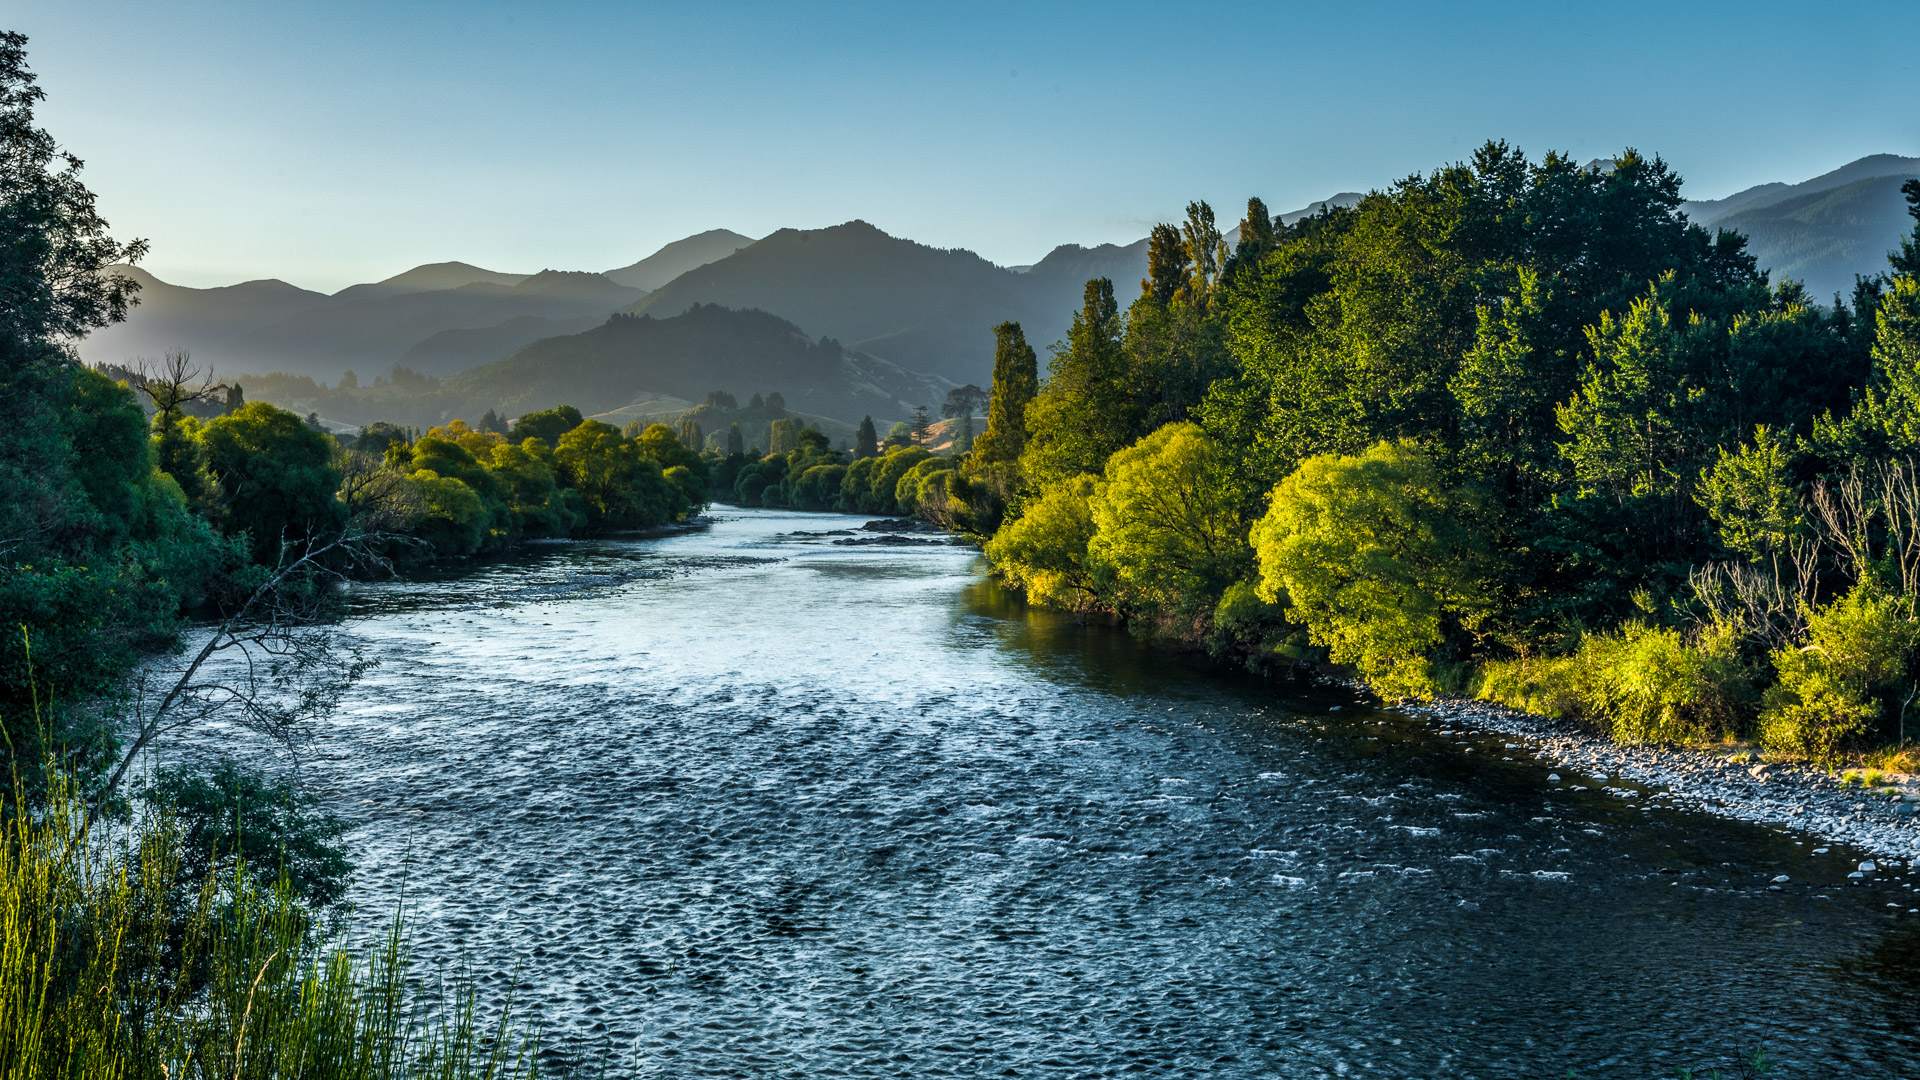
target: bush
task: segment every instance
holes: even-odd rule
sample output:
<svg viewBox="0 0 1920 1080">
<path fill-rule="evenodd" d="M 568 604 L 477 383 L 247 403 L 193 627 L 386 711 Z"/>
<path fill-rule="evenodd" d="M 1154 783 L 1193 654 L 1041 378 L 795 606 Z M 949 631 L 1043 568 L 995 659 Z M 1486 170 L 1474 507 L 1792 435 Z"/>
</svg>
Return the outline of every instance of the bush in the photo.
<svg viewBox="0 0 1920 1080">
<path fill-rule="evenodd" d="M 1579 720 L 1603 730 L 1618 742 L 1698 742 L 1738 733 L 1751 717 L 1755 700 L 1754 673 L 1738 652 L 1736 636 L 1730 628 L 1713 627 L 1690 641 L 1678 630 L 1633 623 L 1615 633 L 1587 635 L 1571 657 L 1532 656 L 1484 663 L 1469 685 L 1472 695 L 1533 713 Z"/>
<path fill-rule="evenodd" d="M 1192 620 L 1204 625 L 1225 589 L 1249 567 L 1246 539 L 1234 502 L 1219 478 L 1223 471 L 1219 447 L 1196 424 L 1178 423 L 1166 425 L 1111 456 L 1088 504 L 1096 528 L 1088 551 L 1097 568 L 1113 582 L 1115 597 L 1126 610 L 1159 618 Z"/>
<path fill-rule="evenodd" d="M 1847 743 L 1869 730 L 1887 709 L 1882 694 L 1907 674 L 1918 635 L 1908 598 L 1886 595 L 1865 583 L 1809 616 L 1806 645 L 1780 648 L 1771 656 L 1778 682 L 1766 695 L 1759 719 L 1759 733 L 1764 746 L 1776 752 L 1804 755 L 1831 767 Z"/>
</svg>

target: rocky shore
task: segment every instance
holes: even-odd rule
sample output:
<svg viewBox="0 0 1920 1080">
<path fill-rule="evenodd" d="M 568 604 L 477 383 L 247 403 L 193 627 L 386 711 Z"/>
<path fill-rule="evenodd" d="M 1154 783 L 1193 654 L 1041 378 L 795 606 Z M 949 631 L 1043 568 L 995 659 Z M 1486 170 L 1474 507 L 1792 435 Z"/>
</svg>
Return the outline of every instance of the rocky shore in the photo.
<svg viewBox="0 0 1920 1080">
<path fill-rule="evenodd" d="M 1822 770 L 1804 765 L 1759 764 L 1737 755 L 1668 746 L 1623 746 L 1573 723 L 1469 699 L 1441 699 L 1430 703 L 1404 705 L 1398 710 L 1460 733 L 1493 733 L 1513 739 L 1506 749 L 1527 752 L 1556 767 L 1565 782 L 1609 791 L 1618 795 L 1769 825 L 1792 828 L 1813 837 L 1862 849 L 1889 860 L 1920 860 L 1920 790 L 1894 780 L 1865 788 L 1846 784 Z"/>
</svg>

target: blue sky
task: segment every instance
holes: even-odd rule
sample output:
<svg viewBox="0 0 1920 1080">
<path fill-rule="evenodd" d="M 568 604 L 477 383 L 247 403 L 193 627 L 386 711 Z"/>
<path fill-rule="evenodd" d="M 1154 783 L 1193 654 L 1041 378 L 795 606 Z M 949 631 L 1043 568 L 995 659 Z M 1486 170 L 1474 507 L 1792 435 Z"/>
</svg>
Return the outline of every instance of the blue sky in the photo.
<svg viewBox="0 0 1920 1080">
<path fill-rule="evenodd" d="M 1870 1 L 1832 9 L 1772 3 L 822 4 L 104 2 L 100 0 L 11 0 L 0 23 L 30 34 L 30 60 L 49 95 L 41 119 L 76 154 L 117 233 L 154 241 L 147 267 L 166 280 L 201 286 L 269 276 L 328 291 L 427 262 L 455 258 L 502 270 L 611 269 L 688 233 L 721 226 L 757 236 L 783 226 L 820 227 L 857 217 L 929 245 L 969 248 L 1003 264 L 1031 262 L 1059 243 L 1129 242 L 1197 197 L 1211 200 L 1229 222 L 1253 193 L 1280 211 L 1456 160 L 1488 137 L 1595 158 L 1629 145 L 1662 155 L 1688 179 L 1688 195 L 1713 198 L 1761 181 L 1804 179 L 1871 152 L 1920 153 L 1920 3 Z"/>
</svg>

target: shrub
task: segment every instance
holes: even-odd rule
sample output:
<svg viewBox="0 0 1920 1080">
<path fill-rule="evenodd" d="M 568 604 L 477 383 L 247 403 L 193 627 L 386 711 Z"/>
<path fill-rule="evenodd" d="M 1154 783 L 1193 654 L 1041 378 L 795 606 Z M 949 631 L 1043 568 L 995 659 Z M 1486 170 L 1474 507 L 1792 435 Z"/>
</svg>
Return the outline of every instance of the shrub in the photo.
<svg viewBox="0 0 1920 1080">
<path fill-rule="evenodd" d="M 1759 733 L 1764 746 L 1777 752 L 1804 755 L 1830 767 L 1848 742 L 1869 730 L 1886 709 L 1880 694 L 1906 675 L 1918 636 L 1907 598 L 1888 595 L 1865 583 L 1809 616 L 1806 645 L 1782 647 L 1771 655 L 1778 682 L 1767 692 L 1759 720 Z"/>
</svg>

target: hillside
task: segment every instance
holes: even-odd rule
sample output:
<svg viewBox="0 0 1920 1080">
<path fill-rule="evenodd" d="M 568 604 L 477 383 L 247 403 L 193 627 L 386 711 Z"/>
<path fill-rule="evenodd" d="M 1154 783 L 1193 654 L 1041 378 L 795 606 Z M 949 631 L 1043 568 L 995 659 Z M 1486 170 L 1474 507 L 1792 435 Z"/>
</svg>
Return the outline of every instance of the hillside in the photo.
<svg viewBox="0 0 1920 1080">
<path fill-rule="evenodd" d="M 1718 220 L 1715 225 L 1745 233 L 1761 267 L 1771 269 L 1773 280 L 1791 278 L 1805 283 L 1815 299 L 1827 301 L 1836 295 L 1850 299 L 1856 275 L 1869 275 L 1886 270 L 1886 256 L 1913 227 L 1900 188 L 1906 177 L 1897 175 L 1855 181 L 1840 187 L 1804 194 L 1737 211 Z"/>
<path fill-rule="evenodd" d="M 1681 208 L 1692 220 L 1708 227 L 1733 229 L 1746 235 L 1761 267 L 1769 269 L 1774 281 L 1790 278 L 1803 282 L 1817 300 L 1851 296 L 1856 275 L 1870 275 L 1886 270 L 1885 256 L 1912 227 L 1899 189 L 1905 179 L 1920 175 L 1920 159 L 1884 154 L 1864 157 L 1823 175 L 1796 184 L 1774 183 L 1759 185 L 1719 200 L 1690 201 Z"/>
<path fill-rule="evenodd" d="M 79 344 L 80 355 L 89 363 L 121 363 L 182 348 L 223 373 L 281 372 L 331 382 L 353 369 L 363 382 L 388 373 L 396 363 L 429 374 L 448 374 L 500 358 L 538 339 L 586 330 L 646 293 L 644 287 L 626 283 L 676 274 L 751 241 L 721 229 L 671 243 L 645 259 L 607 275 L 549 270 L 538 274 L 503 273 L 457 261 L 425 264 L 376 282 L 354 285 L 328 296 L 271 279 L 203 290 L 172 285 L 136 268 L 119 268 L 142 283 L 139 301 L 126 322 L 95 332 Z"/>
<path fill-rule="evenodd" d="M 233 342 L 239 337 L 293 315 L 331 303 L 331 297 L 272 278 L 200 290 L 167 283 L 136 267 L 120 266 L 112 269 L 140 283 L 139 302 L 127 321 L 95 331 L 78 344 L 82 358 L 90 363 L 125 363 L 139 357 L 158 357 L 171 349 L 189 348 L 197 357 L 225 365 Z"/>
<path fill-rule="evenodd" d="M 386 372 L 408 355 L 411 348 L 444 331 L 494 329 L 493 335 L 478 335 L 456 342 L 443 341 L 414 360 L 435 364 L 423 374 L 449 374 L 502 355 L 493 349 L 505 323 L 521 318 L 570 321 L 596 319 L 642 295 L 600 275 L 577 272 L 542 271 L 511 286 L 481 281 L 451 289 L 364 296 L 304 311 L 240 337 L 232 344 L 237 356 L 226 365 L 236 371 L 287 371 L 332 381 L 351 368 L 363 375 Z M 565 323 L 545 329 L 572 328 Z"/>
<path fill-rule="evenodd" d="M 669 243 L 650 256 L 627 266 L 603 272 L 604 276 L 622 285 L 651 292 L 690 270 L 725 257 L 754 242 L 752 238 L 724 229 L 715 229 Z"/>
<path fill-rule="evenodd" d="M 675 317 L 619 316 L 583 333 L 540 340 L 505 358 L 442 381 L 437 395 L 451 415 L 478 414 L 491 407 L 509 416 L 567 401 L 589 414 L 605 413 L 661 396 L 697 402 L 710 390 L 726 391 L 745 401 L 754 393 L 781 392 L 792 410 L 853 421 L 866 414 L 889 420 L 904 418 L 917 403 L 937 408 L 953 383 L 920 375 L 829 340 L 812 341 L 792 323 L 766 312 L 701 305 Z"/>
<path fill-rule="evenodd" d="M 862 220 L 818 230 L 783 229 L 731 255 L 682 275 L 626 309 L 629 313 L 673 316 L 699 303 L 775 312 L 808 334 L 834 338 L 859 351 L 876 354 L 902 366 L 960 382 L 986 383 L 990 377 L 994 325 L 1009 319 L 1021 322 L 1031 343 L 1039 350 L 1063 336 L 1089 276 L 1110 276 L 1124 288 L 1145 274 L 1145 245 L 1060 248 L 1026 271 L 1001 268 L 969 251 L 938 249 L 890 236 Z"/>
</svg>

